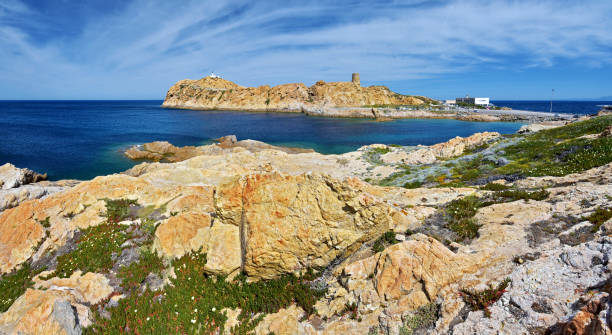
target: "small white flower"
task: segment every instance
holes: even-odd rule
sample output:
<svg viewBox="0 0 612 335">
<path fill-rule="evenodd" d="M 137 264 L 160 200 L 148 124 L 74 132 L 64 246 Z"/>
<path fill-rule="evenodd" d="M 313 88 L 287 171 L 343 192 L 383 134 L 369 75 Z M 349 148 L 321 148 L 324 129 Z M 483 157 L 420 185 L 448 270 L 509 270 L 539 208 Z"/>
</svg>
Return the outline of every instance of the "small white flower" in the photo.
<svg viewBox="0 0 612 335">
<path fill-rule="evenodd" d="M 191 300 L 194 300 L 194 296 L 193 297 L 192 295 Z"/>
<path fill-rule="evenodd" d="M 196 309 L 198 308 L 194 309 L 194 312 L 197 313 L 198 309 Z"/>
<path fill-rule="evenodd" d="M 214 306 L 212 309 L 212 312 L 215 312 L 216 310 L 216 309 Z"/>
<path fill-rule="evenodd" d="M 191 319 L 191 323 L 194 324 L 195 324 L 196 320 L 195 319 Z"/>
<path fill-rule="evenodd" d="M 149 321 L 150 319 L 150 317 L 147 317 L 146 320 Z"/>
<path fill-rule="evenodd" d="M 135 308 L 134 313 L 137 313 L 138 310 L 136 309 Z"/>
<path fill-rule="evenodd" d="M 178 315 L 178 312 L 175 312 L 175 315 Z"/>
</svg>

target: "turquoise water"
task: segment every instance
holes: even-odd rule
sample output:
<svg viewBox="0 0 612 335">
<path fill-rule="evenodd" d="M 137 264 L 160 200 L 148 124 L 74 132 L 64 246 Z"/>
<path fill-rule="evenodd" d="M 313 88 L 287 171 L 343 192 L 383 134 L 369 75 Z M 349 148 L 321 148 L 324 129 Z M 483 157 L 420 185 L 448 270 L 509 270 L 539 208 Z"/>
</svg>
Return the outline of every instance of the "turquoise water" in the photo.
<svg viewBox="0 0 612 335">
<path fill-rule="evenodd" d="M 303 114 L 261 113 L 177 110 L 160 108 L 161 101 L 0 101 L 0 128 L 4 133 L 0 139 L 0 165 L 8 162 L 40 172 L 47 172 L 52 180 L 65 178 L 88 179 L 95 176 L 119 172 L 129 168 L 135 164 L 121 155 L 120 150 L 130 145 L 159 140 L 165 140 L 179 146 L 204 144 L 224 135 L 235 134 L 240 139 L 254 139 L 277 145 L 311 148 L 322 153 L 341 153 L 354 150 L 363 145 L 375 143 L 410 145 L 422 144 L 427 145 L 445 141 L 456 136 L 466 136 L 483 131 L 498 131 L 502 133 L 514 133 L 522 124 L 502 122 L 487 123 L 450 120 L 419 120 L 411 119 L 380 122 L 363 119 L 344 119 L 307 116 Z"/>
</svg>

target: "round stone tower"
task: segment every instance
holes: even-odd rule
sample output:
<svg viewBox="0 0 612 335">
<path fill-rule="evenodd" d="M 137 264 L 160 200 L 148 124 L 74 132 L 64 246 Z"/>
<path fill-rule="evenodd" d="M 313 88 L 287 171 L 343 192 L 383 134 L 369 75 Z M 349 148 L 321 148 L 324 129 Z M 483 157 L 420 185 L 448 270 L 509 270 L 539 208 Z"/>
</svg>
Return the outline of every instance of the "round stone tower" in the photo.
<svg viewBox="0 0 612 335">
<path fill-rule="evenodd" d="M 360 86 L 360 77 L 359 73 L 352 73 L 352 82 L 358 86 Z"/>
</svg>

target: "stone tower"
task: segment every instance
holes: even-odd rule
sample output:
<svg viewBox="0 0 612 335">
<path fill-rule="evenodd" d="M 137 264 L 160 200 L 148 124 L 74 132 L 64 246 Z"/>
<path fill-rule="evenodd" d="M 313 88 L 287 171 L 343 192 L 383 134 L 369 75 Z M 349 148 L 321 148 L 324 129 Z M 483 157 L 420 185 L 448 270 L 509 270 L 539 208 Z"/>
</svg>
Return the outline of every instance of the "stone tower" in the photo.
<svg viewBox="0 0 612 335">
<path fill-rule="evenodd" d="M 352 82 L 358 86 L 360 86 L 360 77 L 359 73 L 352 73 Z"/>
</svg>

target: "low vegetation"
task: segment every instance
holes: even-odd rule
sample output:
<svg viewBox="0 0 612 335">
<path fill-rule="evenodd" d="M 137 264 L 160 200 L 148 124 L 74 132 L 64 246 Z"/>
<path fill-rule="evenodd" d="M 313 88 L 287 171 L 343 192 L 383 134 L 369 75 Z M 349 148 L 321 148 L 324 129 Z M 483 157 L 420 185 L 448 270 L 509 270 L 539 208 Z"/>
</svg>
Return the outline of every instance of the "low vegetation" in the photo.
<svg viewBox="0 0 612 335">
<path fill-rule="evenodd" d="M 592 231 L 593 233 L 597 232 L 604 223 L 608 220 L 612 218 L 612 208 L 604 209 L 600 207 L 598 207 L 591 215 L 587 217 L 587 220 L 593 224 Z"/>
<path fill-rule="evenodd" d="M 6 312 L 13 303 L 19 297 L 29 288 L 33 286 L 32 278 L 43 270 L 33 271 L 27 262 L 21 269 L 13 271 L 12 273 L 6 274 L 0 278 L 0 313 Z"/>
<path fill-rule="evenodd" d="M 396 235 L 397 234 L 391 231 L 388 231 L 383 234 L 380 238 L 376 240 L 372 246 L 372 250 L 375 252 L 382 252 L 387 246 L 395 244 L 400 242 L 395 237 Z"/>
<path fill-rule="evenodd" d="M 76 270 L 80 270 L 84 272 L 101 272 L 106 271 L 113 266 L 113 254 L 121 254 L 121 245 L 130 237 L 126 231 L 128 226 L 119 225 L 115 223 L 105 223 L 85 229 L 79 239 L 75 250 L 57 257 L 57 267 L 55 271 L 46 277 L 49 278 L 56 276 L 63 278 L 70 277 Z"/>
<path fill-rule="evenodd" d="M 133 290 L 139 288 L 140 286 L 150 274 L 156 274 L 160 275 L 164 268 L 164 265 L 161 259 L 153 252 L 144 247 L 140 254 L 139 261 L 129 265 L 120 269 L 118 276 L 121 280 L 121 286 L 126 290 Z"/>
<path fill-rule="evenodd" d="M 314 312 L 314 304 L 326 291 L 313 289 L 307 281 L 290 274 L 277 279 L 248 283 L 245 276 L 238 276 L 233 282 L 228 282 L 224 276 L 215 277 L 204 274 L 206 254 L 193 253 L 176 260 L 172 263 L 176 277 L 160 291 L 153 292 L 147 289 L 141 294 L 136 290 L 127 297 L 119 301 L 118 306 L 110 308 L 111 318 L 107 319 L 97 314 L 95 324 L 84 332 L 88 334 L 123 334 L 128 328 L 131 333 L 144 334 L 204 334 L 223 333 L 226 317 L 225 308 L 242 310 L 239 318 L 241 325 L 231 330 L 232 334 L 246 334 L 252 331 L 266 313 L 273 313 L 294 303 L 301 307 L 309 314 Z M 145 256 L 140 262 L 149 262 Z"/>
<path fill-rule="evenodd" d="M 507 288 L 511 281 L 509 278 L 507 278 L 494 287 L 490 286 L 486 289 L 480 291 L 468 289 L 462 289 L 459 294 L 462 296 L 465 303 L 474 311 L 479 310 L 483 310 L 486 316 L 488 317 L 492 316 L 488 308 L 499 299 L 505 293 Z"/>
<path fill-rule="evenodd" d="M 105 217 L 108 223 L 117 223 L 131 217 L 129 209 L 130 205 L 137 205 L 136 200 L 126 199 L 119 199 L 115 200 L 107 199 L 103 199 L 106 204 L 106 211 L 103 216 Z"/>
<path fill-rule="evenodd" d="M 457 241 L 462 241 L 468 239 L 472 239 L 478 236 L 478 230 L 480 226 L 475 221 L 474 217 L 478 209 L 486 205 L 480 199 L 474 195 L 470 195 L 463 198 L 451 201 L 446 207 L 447 227 L 449 229 L 455 233 L 457 237 Z"/>
<path fill-rule="evenodd" d="M 414 334 L 418 330 L 424 330 L 434 326 L 435 323 L 439 317 L 439 306 L 435 303 L 429 303 L 425 305 L 418 308 L 412 315 L 406 316 L 403 326 L 399 330 L 399 335 L 410 335 Z"/>
<path fill-rule="evenodd" d="M 507 174 L 521 174 L 527 176 L 560 176 L 583 171 L 606 164 L 612 161 L 612 137 L 602 137 L 586 138 L 585 135 L 595 135 L 601 133 L 608 127 L 612 125 L 612 116 L 603 116 L 584 121 L 573 123 L 566 126 L 552 129 L 544 130 L 528 136 L 516 144 L 505 148 L 507 156 L 512 162 L 505 166 L 498 169 L 498 171 Z"/>
<path fill-rule="evenodd" d="M 377 147 L 373 148 L 369 148 L 363 155 L 363 158 L 367 161 L 371 163 L 376 165 L 380 165 L 384 163 L 382 161 L 380 157 L 380 156 L 385 154 L 391 152 L 391 149 L 387 147 Z"/>
</svg>

